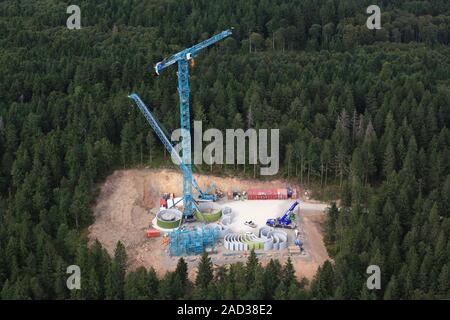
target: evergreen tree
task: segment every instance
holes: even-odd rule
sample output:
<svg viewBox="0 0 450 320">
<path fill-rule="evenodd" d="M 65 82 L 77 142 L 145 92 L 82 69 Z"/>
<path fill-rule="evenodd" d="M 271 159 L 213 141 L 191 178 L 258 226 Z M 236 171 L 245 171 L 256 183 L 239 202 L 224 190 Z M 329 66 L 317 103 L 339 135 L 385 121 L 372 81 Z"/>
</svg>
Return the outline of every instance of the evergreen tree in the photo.
<svg viewBox="0 0 450 320">
<path fill-rule="evenodd" d="M 292 285 L 292 284 L 297 285 L 297 280 L 296 280 L 294 267 L 292 263 L 292 261 L 290 257 L 288 257 L 288 258 L 285 265 L 283 269 L 282 276 L 282 281 L 287 289 L 288 288 Z"/>
<path fill-rule="evenodd" d="M 124 245 L 119 241 L 116 246 L 114 257 L 114 259 L 108 270 L 105 283 L 105 294 L 107 299 L 122 299 L 123 295 L 124 283 L 125 277 L 126 259 L 127 259 Z"/>
<path fill-rule="evenodd" d="M 255 252 L 254 249 L 251 249 L 250 254 L 247 259 L 247 262 L 245 267 L 246 283 L 247 288 L 250 288 L 251 285 L 255 283 L 256 275 L 256 270 L 259 264 L 259 262 Z"/>
<path fill-rule="evenodd" d="M 280 282 L 281 267 L 280 263 L 276 260 L 271 259 L 267 265 L 264 270 L 263 284 L 265 291 L 264 295 L 264 299 L 272 299 L 275 291 Z"/>
<path fill-rule="evenodd" d="M 210 257 L 209 257 L 207 252 L 204 252 L 202 255 L 198 265 L 198 269 L 195 284 L 199 292 L 200 296 L 204 297 L 206 296 L 209 283 L 211 282 L 213 278 L 213 274 L 212 263 Z"/>
</svg>

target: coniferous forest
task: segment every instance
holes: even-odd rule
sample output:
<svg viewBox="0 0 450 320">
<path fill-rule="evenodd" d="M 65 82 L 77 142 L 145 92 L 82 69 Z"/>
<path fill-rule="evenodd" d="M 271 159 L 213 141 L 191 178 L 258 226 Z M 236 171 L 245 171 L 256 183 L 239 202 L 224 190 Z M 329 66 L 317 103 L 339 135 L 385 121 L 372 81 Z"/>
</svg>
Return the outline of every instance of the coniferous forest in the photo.
<svg viewBox="0 0 450 320">
<path fill-rule="evenodd" d="M 108 0 L 102 1 L 8 0 L 0 2 L 0 299 L 417 299 L 450 299 L 450 2 L 446 0 L 271 0 L 217 0 Z M 208 254 L 202 255 L 195 281 L 188 280 L 186 260 L 180 259 L 176 270 L 158 279 L 154 270 L 141 268 L 127 274 L 125 246 L 118 242 L 114 256 L 109 256 L 98 242 L 88 247 L 86 229 L 93 221 L 91 206 L 98 193 L 98 184 L 116 169 L 168 165 L 163 147 L 127 95 L 137 91 L 169 132 L 180 125 L 175 71 L 155 79 L 153 63 L 232 26 L 234 35 L 208 50 L 190 72 L 192 119 L 203 120 L 204 126 L 218 128 L 279 128 L 281 161 L 278 175 L 319 191 L 332 189 L 339 204 L 329 203 L 324 241 L 332 259 L 321 266 L 313 280 L 296 279 L 291 260 L 284 264 L 273 261 L 263 268 L 252 251 L 246 263 L 214 270 Z M 83 269 L 82 290 L 66 289 L 66 267 L 75 263 Z M 366 267 L 377 264 L 383 271 L 380 291 L 366 289 Z M 69 30 L 66 26 L 68 4 L 78 4 L 81 9 L 81 30 Z M 380 5 L 382 29 L 368 30 L 366 8 L 372 4 Z M 237 176 L 254 175 L 252 165 L 219 167 Z"/>
</svg>

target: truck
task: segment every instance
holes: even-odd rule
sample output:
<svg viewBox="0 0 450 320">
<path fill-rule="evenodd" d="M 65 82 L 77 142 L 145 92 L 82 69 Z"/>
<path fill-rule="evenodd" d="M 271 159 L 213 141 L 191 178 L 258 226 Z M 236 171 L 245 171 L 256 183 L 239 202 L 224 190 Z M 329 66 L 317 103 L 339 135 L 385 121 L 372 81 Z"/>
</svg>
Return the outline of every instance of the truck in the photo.
<svg viewBox="0 0 450 320">
<path fill-rule="evenodd" d="M 296 227 L 295 220 L 295 216 L 294 211 L 298 204 L 299 206 L 299 202 L 297 199 L 291 206 L 281 217 L 269 219 L 267 220 L 266 225 L 272 227 L 278 228 L 282 228 L 295 229 Z"/>
</svg>

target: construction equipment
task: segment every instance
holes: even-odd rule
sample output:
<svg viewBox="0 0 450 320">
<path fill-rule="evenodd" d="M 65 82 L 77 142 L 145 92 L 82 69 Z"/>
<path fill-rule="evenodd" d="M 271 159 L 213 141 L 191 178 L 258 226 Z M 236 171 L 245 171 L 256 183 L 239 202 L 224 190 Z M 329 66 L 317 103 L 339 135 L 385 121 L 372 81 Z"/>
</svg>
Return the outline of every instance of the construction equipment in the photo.
<svg viewBox="0 0 450 320">
<path fill-rule="evenodd" d="M 247 199 L 247 192 L 245 191 L 239 192 L 237 191 L 233 191 L 232 196 L 233 196 L 233 200 L 237 201 L 242 200 L 242 201 Z"/>
<path fill-rule="evenodd" d="M 216 184 L 212 184 L 206 191 L 199 194 L 198 197 L 198 201 L 201 202 L 205 202 L 216 201 L 218 200 L 218 196 L 215 194 L 213 194 L 211 193 L 215 185 Z"/>
<path fill-rule="evenodd" d="M 206 198 L 210 196 L 211 201 L 217 201 L 217 195 L 209 195 L 205 192 L 202 191 L 197 182 L 192 176 L 192 172 L 190 172 L 188 166 L 184 163 L 167 137 L 158 123 L 156 119 L 144 103 L 137 94 L 134 93 L 128 96 L 128 97 L 134 101 L 144 115 L 148 122 L 155 132 L 167 150 L 174 160 L 179 166 L 183 174 L 183 176 L 187 175 L 191 175 L 191 182 L 194 187 L 199 194 L 199 198 L 201 197 Z M 193 218 L 193 208 L 190 209 L 190 211 L 186 211 L 186 206 L 185 197 L 183 197 L 183 205 L 184 211 L 183 215 L 187 218 Z M 195 202 L 191 197 L 191 204 L 195 207 Z"/>
<path fill-rule="evenodd" d="M 258 227 L 257 226 L 254 222 L 250 220 L 251 221 L 246 221 L 243 223 L 247 226 L 254 228 Z"/>
<path fill-rule="evenodd" d="M 217 187 L 215 183 L 212 183 L 208 189 L 202 194 L 199 194 L 198 199 L 198 201 L 216 201 L 224 196 L 223 192 L 219 189 Z M 214 192 L 213 194 L 213 190 L 215 190 Z"/>
<path fill-rule="evenodd" d="M 189 217 L 193 216 L 194 205 L 192 192 L 193 180 L 191 164 L 191 148 L 190 125 L 189 88 L 189 62 L 193 63 L 193 59 L 198 55 L 200 51 L 231 35 L 233 30 L 228 29 L 200 43 L 179 52 L 160 62 L 155 65 L 155 70 L 158 75 L 166 68 L 176 63 L 178 64 L 178 89 L 180 101 L 180 112 L 182 137 L 182 141 L 183 185 L 183 196 L 184 216 Z M 200 191 L 200 198 L 214 201 L 216 199 L 215 195 L 209 195 Z"/>
<path fill-rule="evenodd" d="M 295 219 L 295 215 L 294 212 L 293 212 L 299 203 L 299 201 L 295 201 L 291 206 L 284 214 L 283 216 L 279 218 L 269 219 L 267 220 L 266 225 L 270 226 L 271 227 L 276 227 L 294 229 L 296 228 L 296 224 L 294 223 Z"/>
</svg>

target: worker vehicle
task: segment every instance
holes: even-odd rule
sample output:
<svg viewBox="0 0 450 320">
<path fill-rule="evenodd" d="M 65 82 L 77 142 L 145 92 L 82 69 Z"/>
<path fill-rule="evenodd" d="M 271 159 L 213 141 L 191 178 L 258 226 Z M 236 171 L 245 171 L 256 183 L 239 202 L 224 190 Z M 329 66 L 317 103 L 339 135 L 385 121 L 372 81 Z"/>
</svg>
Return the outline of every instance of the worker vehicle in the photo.
<svg viewBox="0 0 450 320">
<path fill-rule="evenodd" d="M 278 218 L 268 219 L 266 223 L 267 226 L 274 227 L 282 228 L 295 229 L 296 228 L 294 211 L 297 206 L 298 204 L 299 206 L 299 201 L 295 201 L 287 211 L 282 216 Z"/>
<path fill-rule="evenodd" d="M 254 228 L 258 227 L 257 226 L 253 221 L 246 221 L 244 224 L 247 226 Z"/>
</svg>

